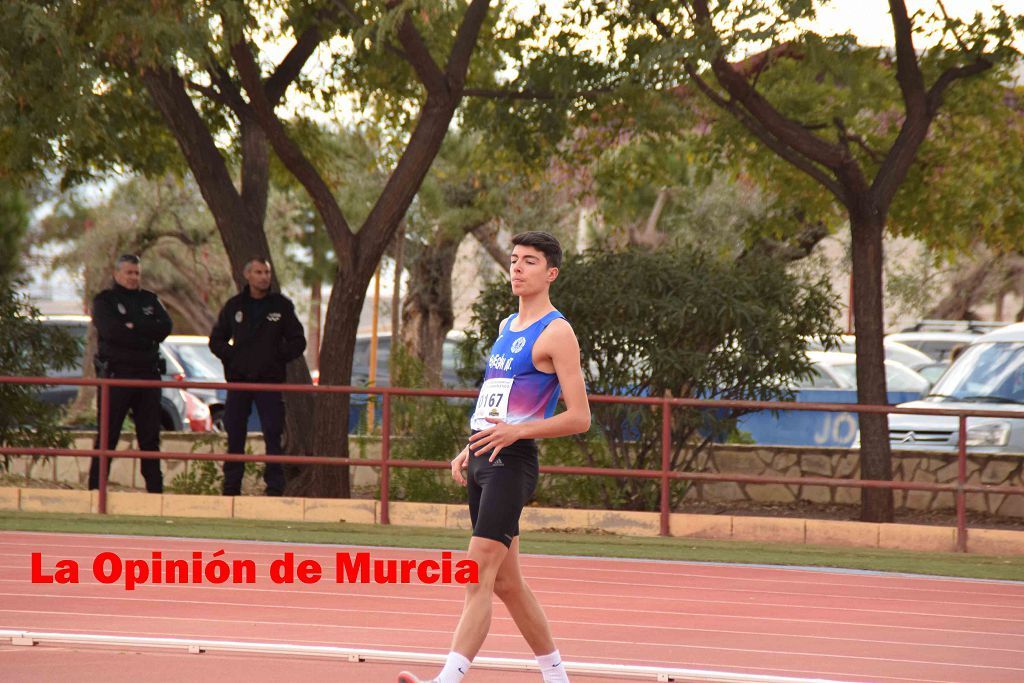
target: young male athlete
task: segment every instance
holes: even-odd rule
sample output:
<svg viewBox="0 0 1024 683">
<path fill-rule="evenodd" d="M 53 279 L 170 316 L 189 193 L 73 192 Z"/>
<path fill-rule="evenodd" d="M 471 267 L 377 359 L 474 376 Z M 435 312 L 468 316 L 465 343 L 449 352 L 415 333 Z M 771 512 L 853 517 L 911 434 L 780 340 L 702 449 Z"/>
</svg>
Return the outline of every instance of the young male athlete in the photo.
<svg viewBox="0 0 1024 683">
<path fill-rule="evenodd" d="M 589 430 L 591 419 L 580 363 L 580 347 L 570 325 L 549 301 L 549 286 L 558 276 L 562 253 L 560 245 L 552 235 L 542 232 L 527 232 L 514 236 L 510 268 L 512 292 L 519 297 L 519 310 L 501 323 L 498 340 L 493 345 L 471 425 L 470 444 L 451 461 L 452 478 L 467 487 L 473 530 L 467 556 L 478 563 L 479 583 L 469 585 L 462 614 L 445 665 L 433 683 L 459 683 L 483 644 L 491 623 L 492 593 L 501 599 L 533 652 L 546 682 L 568 682 L 543 610 L 522 576 L 519 559 L 519 517 L 536 488 L 539 467 L 535 439 L 565 436 Z M 415 676 L 404 671 L 398 677 L 399 683 L 423 683 Z M 567 410 L 555 416 L 554 411 L 560 392 L 564 398 Z"/>
</svg>

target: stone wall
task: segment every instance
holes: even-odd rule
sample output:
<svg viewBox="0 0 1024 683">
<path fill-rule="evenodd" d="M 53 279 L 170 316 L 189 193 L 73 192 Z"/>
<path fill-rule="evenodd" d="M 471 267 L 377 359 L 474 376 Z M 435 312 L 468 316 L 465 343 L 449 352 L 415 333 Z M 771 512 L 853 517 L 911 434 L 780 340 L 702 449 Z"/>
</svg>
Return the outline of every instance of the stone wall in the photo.
<svg viewBox="0 0 1024 683">
<path fill-rule="evenodd" d="M 859 478 L 859 450 L 785 447 L 765 447 L 753 445 L 726 445 L 709 448 L 698 464 L 697 471 L 760 476 L 850 478 Z M 760 503 L 788 503 L 797 502 L 856 504 L 860 499 L 860 489 L 829 486 L 807 486 L 721 482 L 696 482 L 686 496 L 688 500 L 711 502 L 746 501 Z M 894 480 L 946 484 L 956 483 L 958 465 L 956 453 L 936 453 L 913 451 L 893 451 Z M 967 455 L 967 483 L 1024 487 L 1024 455 Z M 967 494 L 967 509 L 1002 516 L 1024 517 L 1024 495 L 990 494 Z M 952 492 L 895 491 L 895 502 L 898 508 L 914 510 L 949 510 L 955 506 Z"/>
<path fill-rule="evenodd" d="M 90 457 L 65 457 L 47 458 L 27 456 L 12 456 L 8 473 L 30 479 L 57 483 L 84 489 L 87 485 Z M 165 453 L 222 453 L 226 451 L 226 439 L 222 435 L 164 432 L 161 436 L 161 450 Z M 109 482 L 127 488 L 145 489 L 137 459 L 114 458 L 111 463 Z M 354 458 L 376 459 L 380 457 L 380 441 L 350 436 L 350 456 Z M 169 459 L 162 462 L 163 478 L 166 489 L 177 476 L 196 466 L 196 461 L 177 460 Z M 377 469 L 369 467 L 354 467 L 350 469 L 353 487 L 375 486 L 378 480 Z M 95 437 L 93 432 L 76 432 L 73 436 L 73 449 L 92 449 Z M 263 454 L 265 450 L 261 434 L 256 433 L 248 435 L 246 451 L 252 454 Z M 138 447 L 132 432 L 123 433 L 117 449 L 130 450 Z M 262 490 L 262 482 L 251 481 L 247 475 L 246 484 Z"/>
<path fill-rule="evenodd" d="M 727 474 L 784 477 L 858 478 L 859 474 L 859 450 L 743 445 L 719 445 L 706 450 L 696 464 L 696 471 Z M 685 500 L 716 503 L 737 502 L 790 504 L 799 501 L 814 503 L 859 504 L 861 489 L 834 486 L 758 484 L 726 482 L 694 482 Z M 893 451 L 894 476 L 896 480 L 950 484 L 956 482 L 957 458 L 955 453 L 932 453 L 912 451 Z M 85 486 L 89 463 L 88 458 L 51 458 L 44 460 L 17 456 L 11 460 L 11 473 L 35 479 L 60 482 L 78 488 Z M 1024 455 L 969 455 L 967 463 L 968 483 L 1024 487 Z M 967 509 L 997 515 L 1024 518 L 1024 495 L 988 494 L 967 494 Z M 953 494 L 948 492 L 895 491 L 897 508 L 924 511 L 954 509 Z M 162 447 L 165 452 L 222 452 L 226 447 L 222 439 L 214 440 L 207 436 L 184 433 L 162 435 Z M 111 482 L 129 488 L 145 488 L 137 465 L 132 459 L 114 459 L 111 471 Z M 350 452 L 353 458 L 378 458 L 380 454 L 379 440 L 350 437 Z M 376 487 L 378 480 L 378 468 L 358 467 L 350 469 L 355 487 Z M 171 460 L 163 463 L 165 487 L 189 465 L 187 461 Z M 82 432 L 75 437 L 75 448 L 91 448 L 93 435 Z M 263 453 L 262 438 L 250 434 L 247 450 L 256 454 Z M 129 433 L 123 437 L 119 447 L 123 449 L 136 447 Z"/>
</svg>

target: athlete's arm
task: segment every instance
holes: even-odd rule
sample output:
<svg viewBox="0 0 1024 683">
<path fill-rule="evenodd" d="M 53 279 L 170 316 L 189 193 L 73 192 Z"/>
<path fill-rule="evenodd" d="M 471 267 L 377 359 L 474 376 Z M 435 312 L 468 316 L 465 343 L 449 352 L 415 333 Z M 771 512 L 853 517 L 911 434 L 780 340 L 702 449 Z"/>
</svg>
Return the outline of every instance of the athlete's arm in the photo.
<svg viewBox="0 0 1024 683">
<path fill-rule="evenodd" d="M 590 427 L 591 417 L 581 366 L 579 343 L 569 323 L 562 318 L 552 322 L 538 338 L 534 351 L 535 364 L 540 370 L 548 371 L 546 366 L 549 361 L 558 378 L 567 411 L 549 418 L 516 424 L 510 424 L 491 418 L 486 419 L 495 425 L 477 433 L 470 438 L 473 454 L 478 456 L 489 453 L 491 460 L 503 448 L 521 439 L 553 438 L 587 431 Z"/>
</svg>

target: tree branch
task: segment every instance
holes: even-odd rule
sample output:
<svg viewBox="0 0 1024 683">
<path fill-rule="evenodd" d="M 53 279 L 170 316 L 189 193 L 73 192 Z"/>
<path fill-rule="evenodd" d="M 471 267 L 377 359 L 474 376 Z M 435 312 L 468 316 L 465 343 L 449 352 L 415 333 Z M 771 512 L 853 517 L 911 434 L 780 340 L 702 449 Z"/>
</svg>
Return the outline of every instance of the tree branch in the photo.
<svg viewBox="0 0 1024 683">
<path fill-rule="evenodd" d="M 448 81 L 431 54 L 425 42 L 412 20 L 410 13 L 406 11 L 398 30 L 398 38 L 405 50 L 407 60 L 416 72 L 417 76 L 428 92 L 439 94 L 448 92 Z M 390 0 L 388 4 L 389 10 L 398 4 L 397 0 Z"/>
<path fill-rule="evenodd" d="M 216 221 L 227 253 L 232 260 L 232 267 L 236 282 L 241 282 L 242 256 L 255 250 L 263 251 L 267 249 L 266 239 L 256 220 L 235 187 L 226 163 L 215 142 L 188 94 L 184 80 L 175 70 L 163 68 L 143 69 L 141 77 L 150 97 L 178 144 Z"/>
<path fill-rule="evenodd" d="M 926 138 L 931 124 L 940 107 L 945 90 L 956 80 L 979 74 L 991 68 L 993 63 L 979 56 L 975 62 L 964 66 L 950 68 L 939 77 L 927 94 L 925 106 L 920 115 L 913 117 L 908 114 L 897 138 L 879 169 L 871 188 L 878 208 L 883 212 L 887 211 L 897 189 L 906 177 L 920 147 Z"/>
<path fill-rule="evenodd" d="M 227 97 L 222 94 L 219 90 L 210 86 L 205 86 L 190 80 L 186 82 L 186 87 L 190 90 L 197 92 L 215 102 L 230 109 L 235 109 Z"/>
<path fill-rule="evenodd" d="M 865 151 L 874 162 L 879 163 L 883 160 L 883 154 L 869 146 L 862 135 L 850 132 L 841 118 L 835 117 L 834 122 L 839 134 L 839 138 L 847 148 L 849 142 L 855 143 L 864 151 Z"/>
<path fill-rule="evenodd" d="M 929 90 L 927 96 L 927 109 L 929 116 L 933 118 L 936 114 L 942 103 L 945 90 L 955 81 L 978 75 L 992 68 L 993 62 L 983 57 L 978 57 L 975 61 L 969 64 L 948 69 L 942 73 Z"/>
<path fill-rule="evenodd" d="M 446 73 L 446 87 L 441 91 L 429 89 L 418 120 L 407 145 L 384 189 L 367 218 L 357 237 L 357 245 L 387 244 L 412 201 L 440 148 L 461 98 L 469 59 L 468 54 L 464 59 L 449 57 L 449 69 L 463 69 Z M 465 50 L 471 53 L 476 44 L 488 7 L 489 0 L 472 0 L 459 27 L 452 54 Z"/>
<path fill-rule="evenodd" d="M 297 39 L 295 44 L 267 80 L 265 86 L 266 96 L 271 105 L 277 105 L 289 86 L 298 76 L 305 64 L 324 38 L 316 24 L 305 29 Z"/>
<path fill-rule="evenodd" d="M 303 186 L 306 190 L 322 218 L 339 258 L 344 254 L 351 254 L 352 232 L 335 198 L 320 174 L 294 141 L 289 137 L 283 124 L 277 116 L 263 89 L 257 65 L 249 46 L 243 37 L 231 47 L 231 52 L 256 117 L 280 160 Z"/>
<path fill-rule="evenodd" d="M 952 27 L 953 22 L 944 5 L 943 0 L 937 0 L 941 12 L 946 24 L 946 30 L 953 35 L 955 41 L 960 48 L 965 54 L 970 52 L 970 50 L 962 38 Z"/>
<path fill-rule="evenodd" d="M 752 87 L 746 76 L 727 60 L 720 52 L 710 59 L 712 71 L 721 86 L 776 140 L 812 162 L 824 166 L 838 175 L 851 160 L 841 146 L 831 144 L 811 133 L 800 124 L 783 115 Z M 705 30 L 714 31 L 707 0 L 690 0 L 697 19 Z"/>
<path fill-rule="evenodd" d="M 498 243 L 499 228 L 491 221 L 480 225 L 469 231 L 495 262 L 499 268 L 505 269 L 508 265 L 508 261 L 509 255 L 507 250 L 502 249 Z"/>
<path fill-rule="evenodd" d="M 914 46 L 912 24 L 907 12 L 905 0 L 889 0 L 890 11 L 893 25 L 897 60 L 897 80 L 903 96 L 908 119 L 917 119 L 926 115 L 925 89 L 923 76 L 920 70 Z"/>
<path fill-rule="evenodd" d="M 445 68 L 445 73 L 455 87 L 456 91 L 461 93 L 465 83 L 465 77 L 468 70 L 469 62 L 478 38 L 479 32 L 489 8 L 489 0 L 472 0 L 457 31 L 456 37 Z"/>
<path fill-rule="evenodd" d="M 208 71 L 220 94 L 227 103 L 228 107 L 233 111 L 240 120 L 253 115 L 250 106 L 241 95 L 240 90 L 232 80 L 226 69 L 214 60 L 211 55 L 211 67 Z"/>
<path fill-rule="evenodd" d="M 548 101 L 563 98 L 594 98 L 612 91 L 609 89 L 596 89 L 563 93 L 558 93 L 551 91 L 544 91 L 528 90 L 518 91 L 498 89 L 476 88 L 464 88 L 463 97 L 477 97 L 491 99 L 520 100 L 539 100 Z"/>
<path fill-rule="evenodd" d="M 363 27 L 366 23 L 363 17 L 358 14 L 349 4 L 343 0 L 332 0 L 332 4 L 345 15 L 354 21 L 357 27 Z M 410 61 L 409 56 L 403 51 L 391 43 L 386 43 L 384 48 L 396 55 L 405 61 Z"/>
<path fill-rule="evenodd" d="M 846 193 L 842 186 L 819 165 L 796 151 L 777 138 L 756 119 L 733 101 L 725 99 L 717 92 L 698 74 L 693 66 L 687 63 L 683 66 L 690 78 L 707 98 L 720 108 L 731 114 L 743 125 L 764 143 L 767 147 L 815 180 L 831 192 L 842 202 L 846 202 Z M 679 89 L 675 88 L 672 92 L 679 97 Z"/>
</svg>

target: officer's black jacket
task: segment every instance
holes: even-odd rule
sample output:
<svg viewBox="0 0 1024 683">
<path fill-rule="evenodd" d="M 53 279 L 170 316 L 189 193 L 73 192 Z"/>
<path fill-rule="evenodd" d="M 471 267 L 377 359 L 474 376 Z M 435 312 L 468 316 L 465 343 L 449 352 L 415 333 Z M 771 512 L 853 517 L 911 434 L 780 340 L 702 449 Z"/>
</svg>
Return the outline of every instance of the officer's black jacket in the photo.
<svg viewBox="0 0 1024 683">
<path fill-rule="evenodd" d="M 167 312 L 155 294 L 145 289 L 130 290 L 114 282 L 112 287 L 97 294 L 93 301 L 92 319 L 98 333 L 97 359 L 107 362 L 111 373 L 117 376 L 130 377 L 158 377 L 159 345 L 172 331 L 172 322 Z"/>
<path fill-rule="evenodd" d="M 282 382 L 285 378 L 285 364 L 299 357 L 305 349 L 306 343 L 302 327 L 296 316 L 292 302 L 280 293 L 269 293 L 259 302 L 261 314 L 258 320 L 253 319 L 253 301 L 247 285 L 241 293 L 226 302 L 210 335 L 210 349 L 224 364 L 226 381 Z"/>
</svg>

